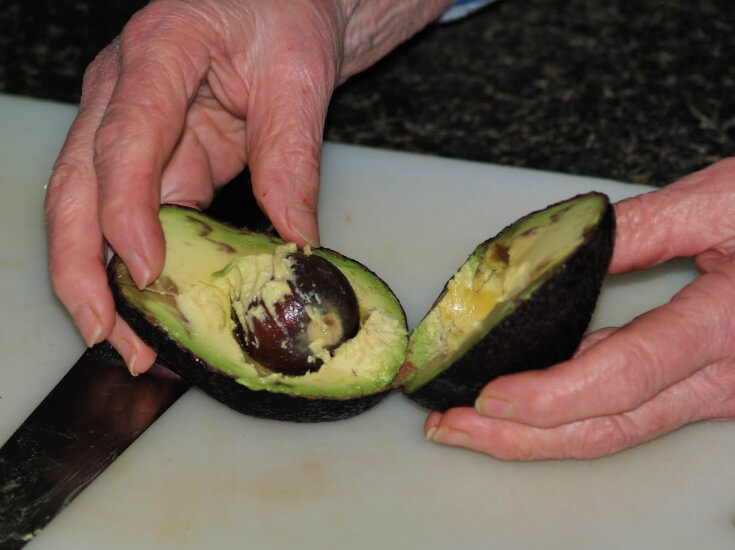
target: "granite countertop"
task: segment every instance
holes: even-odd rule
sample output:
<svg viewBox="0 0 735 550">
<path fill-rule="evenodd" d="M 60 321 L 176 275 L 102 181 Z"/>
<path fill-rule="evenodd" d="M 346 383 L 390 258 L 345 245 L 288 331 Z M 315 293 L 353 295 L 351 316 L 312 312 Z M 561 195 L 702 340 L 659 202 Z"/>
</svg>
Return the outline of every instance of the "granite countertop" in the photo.
<svg viewBox="0 0 735 550">
<path fill-rule="evenodd" d="M 448 25 L 432 25 L 370 69 L 350 80 L 336 92 L 328 118 L 325 138 L 337 141 L 662 185 L 734 152 L 735 144 L 735 11 L 730 0 L 501 0 L 471 17 Z M 121 0 L 110 3 L 87 0 L 1 0 L 0 27 L 0 92 L 71 102 L 78 101 L 83 68 L 116 33 L 132 13 L 145 3 L 140 0 Z"/>
</svg>

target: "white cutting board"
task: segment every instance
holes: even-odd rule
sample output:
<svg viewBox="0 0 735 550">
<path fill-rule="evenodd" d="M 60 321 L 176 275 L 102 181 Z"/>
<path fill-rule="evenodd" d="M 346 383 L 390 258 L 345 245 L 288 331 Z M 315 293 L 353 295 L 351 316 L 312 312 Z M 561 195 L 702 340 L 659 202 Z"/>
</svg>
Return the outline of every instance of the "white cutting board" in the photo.
<svg viewBox="0 0 735 550">
<path fill-rule="evenodd" d="M 193 390 L 187 393 L 27 547 L 33 550 L 111 549 L 294 548 L 545 549 L 598 548 L 732 549 L 735 545 L 735 423 L 702 423 L 626 452 L 602 460 L 505 463 L 476 453 L 425 443 L 421 429 L 426 413 L 397 394 L 364 415 L 342 422 L 318 425 L 287 424 L 244 417 Z M 364 262 L 384 278 L 402 300 L 413 326 L 474 245 L 522 214 L 578 192 L 596 188 L 618 198 L 645 190 L 641 187 L 600 180 L 331 144 L 326 146 L 320 218 L 324 244 Z M 83 351 L 83 344 L 50 291 L 46 270 L 42 213 L 43 185 L 75 110 L 68 106 L 0 96 L 0 422 L 0 441 L 5 441 Z M 682 263 L 642 274 L 609 278 L 593 325 L 618 324 L 666 300 L 695 275 L 690 265 Z"/>
</svg>

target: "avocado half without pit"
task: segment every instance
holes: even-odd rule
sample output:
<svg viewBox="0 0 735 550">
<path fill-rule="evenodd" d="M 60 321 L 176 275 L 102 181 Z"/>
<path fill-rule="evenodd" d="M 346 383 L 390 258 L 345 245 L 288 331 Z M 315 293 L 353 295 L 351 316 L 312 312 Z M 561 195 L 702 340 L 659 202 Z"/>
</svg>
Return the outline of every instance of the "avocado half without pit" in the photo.
<svg viewBox="0 0 735 550">
<path fill-rule="evenodd" d="M 232 408 L 249 415 L 282 420 L 309 422 L 344 419 L 369 409 L 398 386 L 417 404 L 436 410 L 472 405 L 481 388 L 495 377 L 524 370 L 544 368 L 570 358 L 589 324 L 612 253 L 615 228 L 614 210 L 605 194 L 587 193 L 523 217 L 477 247 L 444 288 L 436 302 L 408 337 L 405 313 L 396 297 L 380 278 L 358 262 L 324 248 L 302 250 L 273 236 L 236 229 L 188 208 L 163 205 L 159 214 L 166 242 L 166 260 L 159 278 L 145 289 L 139 291 L 119 257 L 113 259 L 107 270 L 118 312 L 169 368 Z"/>
<path fill-rule="evenodd" d="M 591 319 L 612 254 L 615 229 L 614 211 L 606 195 L 590 192 L 550 206 L 520 219 L 477 247 L 446 285 L 430 310 L 411 333 L 403 375 L 408 380 L 403 386 L 404 393 L 421 406 L 440 411 L 459 406 L 472 406 L 482 387 L 498 376 L 533 369 L 541 369 L 571 358 Z"/>
<path fill-rule="evenodd" d="M 376 404 L 392 388 L 405 356 L 407 333 L 405 313 L 394 295 L 383 281 L 363 265 L 326 248 L 301 250 L 271 235 L 249 232 L 223 224 L 191 209 L 164 205 L 159 213 L 166 243 L 166 260 L 159 278 L 143 290 L 138 290 L 121 260 L 114 257 L 107 270 L 119 314 L 157 354 L 165 365 L 228 406 L 249 415 L 284 420 L 309 422 L 335 420 L 353 416 Z"/>
</svg>

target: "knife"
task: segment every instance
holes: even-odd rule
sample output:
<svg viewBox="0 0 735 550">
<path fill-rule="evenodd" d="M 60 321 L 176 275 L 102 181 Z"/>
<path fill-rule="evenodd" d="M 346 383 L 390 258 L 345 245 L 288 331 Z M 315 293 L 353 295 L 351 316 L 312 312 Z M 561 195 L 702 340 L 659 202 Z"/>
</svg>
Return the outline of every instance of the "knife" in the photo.
<svg viewBox="0 0 735 550">
<path fill-rule="evenodd" d="M 22 547 L 30 540 L 110 464 L 174 402 L 188 389 L 190 384 L 156 362 L 148 372 L 136 378 L 131 377 L 122 359 L 106 342 L 88 349 L 3 446 L 0 450 L 0 550 L 14 550 Z"/>
<path fill-rule="evenodd" d="M 108 343 L 104 342 L 87 350 L 0 449 L 0 550 L 17 550 L 31 540 L 185 392 L 191 385 L 168 369 L 158 360 L 149 371 L 135 378 L 131 377 L 122 359 Z M 247 224 L 254 231 L 272 231 L 273 227 L 252 196 L 249 174 L 246 170 L 219 193 L 207 212 L 218 219 L 237 225 Z"/>
</svg>

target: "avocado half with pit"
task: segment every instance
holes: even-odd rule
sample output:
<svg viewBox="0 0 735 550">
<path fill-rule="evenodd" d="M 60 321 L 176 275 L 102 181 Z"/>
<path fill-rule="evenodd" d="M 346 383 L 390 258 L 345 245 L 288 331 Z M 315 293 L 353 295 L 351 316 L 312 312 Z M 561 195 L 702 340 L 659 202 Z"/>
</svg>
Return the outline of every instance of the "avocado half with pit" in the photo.
<svg viewBox="0 0 735 550">
<path fill-rule="evenodd" d="M 195 210 L 167 205 L 160 208 L 159 216 L 166 243 L 166 260 L 158 280 L 139 291 L 122 261 L 114 257 L 107 270 L 119 314 L 158 355 L 161 362 L 223 403 L 248 415 L 290 421 L 313 422 L 348 418 L 378 403 L 394 386 L 405 357 L 407 330 L 405 313 L 396 297 L 380 278 L 358 262 L 324 248 L 299 250 L 272 235 L 249 232 L 223 224 Z"/>
<path fill-rule="evenodd" d="M 523 217 L 477 247 L 446 285 L 428 313 L 411 332 L 403 374 L 406 380 L 402 388 L 407 396 L 424 407 L 440 411 L 459 406 L 472 406 L 482 387 L 496 377 L 521 371 L 544 368 L 568 359 L 573 355 L 591 319 L 612 254 L 615 230 L 614 210 L 607 197 L 599 192 L 574 197 Z"/>
</svg>

